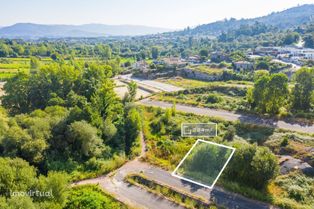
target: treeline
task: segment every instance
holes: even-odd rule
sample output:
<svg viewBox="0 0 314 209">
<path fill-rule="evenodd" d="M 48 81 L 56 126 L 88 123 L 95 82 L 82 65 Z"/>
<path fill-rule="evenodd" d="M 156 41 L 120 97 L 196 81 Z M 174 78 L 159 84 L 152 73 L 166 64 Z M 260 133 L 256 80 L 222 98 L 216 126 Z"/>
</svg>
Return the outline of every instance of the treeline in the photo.
<svg viewBox="0 0 314 209">
<path fill-rule="evenodd" d="M 17 158 L 0 158 L 0 183 L 1 181 L 0 190 L 0 207 L 3 209 L 25 208 L 30 209 L 46 209 L 50 208 L 57 209 L 62 209 L 66 201 L 68 180 L 68 176 L 60 172 L 49 172 L 48 176 L 41 175 L 37 176 L 37 170 L 24 160 Z M 23 192 L 28 192 L 28 195 L 16 195 Z M 30 191 L 37 192 L 36 196 Z"/>
<path fill-rule="evenodd" d="M 299 27 L 282 30 L 256 21 L 254 24 L 242 24 L 235 27 L 231 27 L 230 30 L 219 33 L 217 37 L 184 33 L 167 33 L 160 35 L 154 35 L 124 38 L 120 37 L 104 39 L 77 39 L 53 40 L 40 40 L 34 41 L 14 40 L 4 39 L 0 40 L 0 57 L 27 57 L 31 56 L 50 57 L 54 60 L 61 56 L 66 59 L 77 57 L 96 57 L 107 60 L 115 57 L 128 58 L 135 60 L 154 59 L 161 57 L 175 56 L 185 58 L 194 55 L 200 55 L 202 58 L 205 52 L 205 58 L 209 52 L 220 51 L 233 52 L 231 51 L 252 49 L 261 46 L 279 46 L 290 45 L 296 43 L 302 39 L 305 47 L 314 48 L 314 42 L 313 23 L 301 25 Z"/>
<path fill-rule="evenodd" d="M 16 40 L 4 39 L 0 41 L 0 57 L 27 57 L 31 56 L 50 57 L 55 60 L 60 55 L 65 58 L 82 57 L 98 57 L 109 60 L 112 56 L 112 49 L 109 45 L 100 43 L 91 45 L 78 43 L 73 43 L 65 41 L 57 41 L 53 42 L 43 41 L 31 42 L 20 40 Z"/>
<path fill-rule="evenodd" d="M 298 27 L 295 31 L 301 34 L 303 34 L 304 40 L 305 44 L 304 42 L 305 47 L 312 48 L 314 48 L 314 22 L 310 23 L 309 23 Z"/>
<path fill-rule="evenodd" d="M 300 113 L 302 116 L 313 117 L 309 114 L 313 112 L 313 107 L 314 99 L 313 101 L 314 79 L 314 68 L 302 68 L 295 73 L 293 80 L 294 84 L 295 84 L 293 88 L 289 88 L 288 83 L 288 79 L 286 75 L 281 73 L 269 74 L 269 72 L 263 70 L 255 72 L 255 80 L 254 87 L 248 90 L 247 97 L 252 109 L 256 110 L 257 112 L 270 114 L 273 115 L 278 114 L 281 116 L 286 116 L 291 112 Z"/>
<path fill-rule="evenodd" d="M 222 47 L 225 49 L 244 49 L 255 48 L 259 46 L 281 46 L 290 45 L 294 44 L 298 42 L 302 39 L 304 42 L 304 47 L 310 48 L 314 48 L 314 42 L 313 23 L 302 25 L 296 28 L 292 28 L 287 30 L 280 30 L 274 27 L 270 26 L 257 22 L 252 25 L 242 25 L 235 29 L 230 30 L 226 32 L 222 32 L 217 39 L 219 43 L 218 46 Z"/>
<path fill-rule="evenodd" d="M 242 36 L 255 36 L 264 33 L 271 32 L 275 32 L 279 30 L 275 28 L 276 27 L 266 25 L 258 22 L 254 22 L 256 23 L 252 25 L 240 25 L 240 27 L 236 29 L 230 30 L 227 32 L 222 32 L 220 36 L 218 38 L 219 41 L 224 42 L 232 41 Z"/>
</svg>

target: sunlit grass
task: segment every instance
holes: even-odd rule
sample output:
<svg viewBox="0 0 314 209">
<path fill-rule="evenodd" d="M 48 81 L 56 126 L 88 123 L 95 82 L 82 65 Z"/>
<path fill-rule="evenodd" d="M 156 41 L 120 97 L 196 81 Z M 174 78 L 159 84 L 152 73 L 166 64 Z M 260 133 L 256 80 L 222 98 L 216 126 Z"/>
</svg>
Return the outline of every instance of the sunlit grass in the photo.
<svg viewBox="0 0 314 209">
<path fill-rule="evenodd" d="M 252 82 L 246 81 L 236 81 L 232 80 L 228 81 L 203 81 L 192 79 L 185 78 L 179 77 L 173 77 L 171 78 L 162 78 L 158 79 L 158 81 L 169 84 L 187 89 L 188 88 L 194 88 L 210 86 L 231 86 L 248 87 L 253 85 Z"/>
</svg>

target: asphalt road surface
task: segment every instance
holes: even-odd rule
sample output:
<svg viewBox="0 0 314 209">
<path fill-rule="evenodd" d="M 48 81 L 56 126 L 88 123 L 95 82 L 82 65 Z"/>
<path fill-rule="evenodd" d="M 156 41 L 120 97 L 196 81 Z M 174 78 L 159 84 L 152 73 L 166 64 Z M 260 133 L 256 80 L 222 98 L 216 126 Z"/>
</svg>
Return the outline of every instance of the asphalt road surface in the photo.
<svg viewBox="0 0 314 209">
<path fill-rule="evenodd" d="M 123 180 L 129 174 L 142 173 L 151 179 L 176 189 L 180 191 L 184 191 L 203 198 L 209 201 L 229 209 L 274 209 L 277 208 L 265 203 L 249 199 L 237 194 L 229 192 L 217 186 L 212 190 L 207 189 L 188 182 L 183 181 L 177 178 L 172 176 L 170 172 L 149 164 L 140 161 L 139 158 L 145 155 L 145 144 L 142 133 L 141 135 L 142 151 L 140 156 L 134 160 L 127 163 L 115 171 L 107 175 L 98 178 L 85 180 L 76 183 L 73 185 L 97 184 L 107 191 L 111 193 L 119 200 L 127 204 L 136 208 L 159 209 L 183 209 L 183 207 L 157 195 L 150 193 L 143 189 L 136 186 L 130 185 Z"/>
<path fill-rule="evenodd" d="M 112 194 L 120 201 L 132 207 L 142 209 L 185 209 L 181 206 L 160 196 L 152 194 L 145 190 L 139 187 L 128 184 L 124 180 L 127 174 L 134 173 L 138 173 L 151 167 L 147 164 L 139 162 L 139 158 L 145 154 L 145 144 L 142 133 L 141 135 L 142 151 L 140 156 L 134 160 L 127 163 L 115 171 L 105 176 L 93 179 L 84 180 L 73 184 L 73 186 L 78 185 L 93 184 L 97 184 L 104 189 Z"/>
<path fill-rule="evenodd" d="M 147 86 L 160 91 L 169 92 L 173 92 L 183 90 L 183 88 L 168 84 L 167 84 L 160 82 L 152 80 L 147 79 L 143 79 L 134 77 L 132 77 L 132 74 L 129 74 L 125 75 L 120 75 L 118 79 L 129 80 L 129 81 L 133 81 L 141 85 Z"/>
<path fill-rule="evenodd" d="M 171 176 L 170 172 L 164 170 L 146 163 L 141 162 L 137 159 L 126 164 L 116 171 L 114 175 L 110 177 L 110 175 L 103 177 L 81 181 L 76 183 L 76 185 L 89 184 L 98 184 L 107 191 L 113 194 L 121 201 L 138 208 L 161 209 L 184 208 L 170 201 L 156 195 L 149 193 L 145 190 L 136 186 L 130 185 L 122 180 L 128 173 L 142 173 L 148 177 L 158 182 L 160 182 L 178 190 L 184 191 L 203 198 L 229 209 L 271 209 L 275 207 L 268 204 L 246 198 L 240 195 L 226 191 L 219 187 L 216 187 L 212 190 L 198 186 Z"/>
<path fill-rule="evenodd" d="M 215 117 L 230 121 L 236 121 L 238 120 L 243 123 L 248 123 L 267 126 L 270 127 L 283 129 L 293 131 L 307 133 L 314 134 L 314 125 L 301 125 L 299 124 L 286 122 L 281 120 L 267 119 L 263 119 L 259 117 L 252 115 L 248 115 L 231 112 L 223 110 L 219 110 L 207 108 L 188 106 L 189 105 L 176 104 L 176 108 L 178 111 L 200 115 Z M 157 101 L 149 99 L 140 100 L 139 103 L 147 106 L 151 106 L 164 108 L 168 108 L 172 107 L 172 104 L 165 102 L 161 101 Z"/>
</svg>

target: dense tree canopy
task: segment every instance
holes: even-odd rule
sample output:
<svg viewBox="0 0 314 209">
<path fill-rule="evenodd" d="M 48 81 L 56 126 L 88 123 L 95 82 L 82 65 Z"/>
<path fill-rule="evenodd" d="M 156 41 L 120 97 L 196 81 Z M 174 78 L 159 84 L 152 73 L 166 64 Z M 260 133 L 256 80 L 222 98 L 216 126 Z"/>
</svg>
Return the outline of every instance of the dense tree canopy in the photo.
<svg viewBox="0 0 314 209">
<path fill-rule="evenodd" d="M 290 45 L 299 41 L 300 39 L 300 35 L 296 32 L 292 32 L 290 33 L 286 33 L 288 34 L 284 37 L 283 42 L 284 45 Z"/>
<path fill-rule="evenodd" d="M 252 187 L 258 189 L 264 188 L 267 184 L 269 180 L 273 179 L 278 173 L 278 165 L 276 156 L 267 148 L 263 147 L 259 147 L 255 145 L 251 145 L 244 142 L 234 142 L 233 146 L 236 150 L 234 155 L 232 159 L 226 168 L 224 176 L 226 178 L 234 181 L 235 180 L 244 184 Z"/>
<path fill-rule="evenodd" d="M 5 197 L 8 199 L 0 198 L 0 204 L 1 208 L 9 209 L 14 208 L 56 208 L 60 209 L 64 206 L 65 202 L 65 198 L 67 187 L 68 179 L 66 175 L 62 173 L 53 172 L 49 172 L 47 177 L 41 175 L 37 176 L 35 168 L 31 166 L 25 161 L 21 159 L 17 158 L 0 158 L 0 183 L 0 195 Z M 13 192 L 27 192 L 30 191 L 50 192 L 52 195 L 42 196 L 27 196 L 23 197 L 13 196 Z"/>
<path fill-rule="evenodd" d="M 252 104 L 252 108 L 256 108 L 259 112 L 264 113 L 276 114 L 279 110 L 287 101 L 289 95 L 288 84 L 288 79 L 286 75 L 282 74 L 274 74 L 270 75 L 262 75 L 259 79 L 255 81 L 254 88 L 248 92 L 248 101 Z"/>
<path fill-rule="evenodd" d="M 300 110 L 309 110 L 311 107 L 312 102 L 313 104 L 313 100 L 314 80 L 314 68 L 309 69 L 303 68 L 305 69 L 300 69 L 295 75 L 295 79 L 296 83 L 293 92 L 292 104 L 295 109 Z"/>
<path fill-rule="evenodd" d="M 22 158 L 38 168 L 39 173 L 45 174 L 50 170 L 64 170 L 68 172 L 78 169 L 78 163 L 84 165 L 81 170 L 93 168 L 108 170 L 105 166 L 90 166 L 93 158 L 96 164 L 100 164 L 105 161 L 114 161 L 106 166 L 111 168 L 120 163 L 125 153 L 129 153 L 133 146 L 139 146 L 133 143 L 139 134 L 141 117 L 137 111 L 124 106 L 131 106 L 137 87 L 129 88 L 132 98 L 125 104 L 118 98 L 113 89 L 114 85 L 111 78 L 114 74 L 113 66 L 106 64 L 85 63 L 77 62 L 72 63 L 54 62 L 48 65 L 38 66 L 29 74 L 19 73 L 7 82 L 4 88 L 7 94 L 1 99 L 6 110 L 0 108 L 0 144 L 1 156 Z"/>
</svg>

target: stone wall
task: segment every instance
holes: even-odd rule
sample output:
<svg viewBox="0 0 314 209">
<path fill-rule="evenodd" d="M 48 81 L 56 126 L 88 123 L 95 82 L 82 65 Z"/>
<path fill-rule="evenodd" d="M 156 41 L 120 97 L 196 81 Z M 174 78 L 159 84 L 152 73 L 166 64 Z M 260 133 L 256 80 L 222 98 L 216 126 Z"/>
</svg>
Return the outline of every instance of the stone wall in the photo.
<svg viewBox="0 0 314 209">
<path fill-rule="evenodd" d="M 184 68 L 179 70 L 178 69 L 177 75 L 183 77 L 193 79 L 199 80 L 210 81 L 215 81 L 222 80 L 222 74 L 220 75 L 208 74 L 203 72 L 197 71 L 188 68 Z"/>
</svg>

